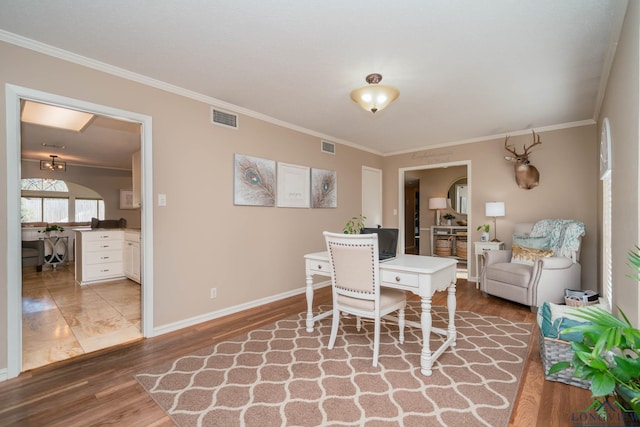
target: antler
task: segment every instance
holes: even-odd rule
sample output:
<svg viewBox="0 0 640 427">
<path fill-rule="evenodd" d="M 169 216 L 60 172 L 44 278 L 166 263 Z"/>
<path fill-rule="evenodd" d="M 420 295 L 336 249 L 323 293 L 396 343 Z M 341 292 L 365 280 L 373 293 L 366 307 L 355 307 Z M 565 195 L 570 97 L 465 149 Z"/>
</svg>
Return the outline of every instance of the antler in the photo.
<svg viewBox="0 0 640 427">
<path fill-rule="evenodd" d="M 508 145 L 507 143 L 510 137 L 508 134 L 505 138 L 504 144 L 504 148 L 515 156 L 518 157 L 518 155 L 513 145 Z"/>
<path fill-rule="evenodd" d="M 532 134 L 533 142 L 528 148 L 525 143 L 524 147 L 524 151 L 523 155 L 526 156 L 528 155 L 528 151 L 535 146 L 541 144 L 541 142 L 539 134 L 536 134 L 534 130 L 532 130 Z M 537 139 L 536 141 L 536 137 L 537 135 Z"/>
</svg>

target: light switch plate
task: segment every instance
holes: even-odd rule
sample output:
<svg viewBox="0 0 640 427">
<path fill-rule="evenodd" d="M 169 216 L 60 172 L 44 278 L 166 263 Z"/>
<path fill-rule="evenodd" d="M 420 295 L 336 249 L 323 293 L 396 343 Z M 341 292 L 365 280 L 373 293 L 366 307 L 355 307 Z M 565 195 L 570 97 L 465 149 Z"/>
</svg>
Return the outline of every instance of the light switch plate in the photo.
<svg viewBox="0 0 640 427">
<path fill-rule="evenodd" d="M 158 206 L 166 206 L 167 202 L 166 198 L 166 194 L 158 194 Z"/>
</svg>

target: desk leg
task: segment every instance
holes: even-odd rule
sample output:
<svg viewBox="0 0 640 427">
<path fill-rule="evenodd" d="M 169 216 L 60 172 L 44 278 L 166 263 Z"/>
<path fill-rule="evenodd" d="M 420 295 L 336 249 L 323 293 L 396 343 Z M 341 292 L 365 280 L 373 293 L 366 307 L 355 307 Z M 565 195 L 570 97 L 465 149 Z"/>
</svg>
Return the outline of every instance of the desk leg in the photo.
<svg viewBox="0 0 640 427">
<path fill-rule="evenodd" d="M 457 304 L 455 293 L 456 293 L 456 286 L 455 281 L 450 284 L 448 288 L 447 303 L 449 319 L 448 324 L 448 339 L 452 339 L 450 346 L 456 346 L 456 331 L 454 319 L 455 319 L 456 304 Z"/>
<path fill-rule="evenodd" d="M 314 292 L 313 287 L 313 277 L 310 275 L 306 275 L 306 293 L 307 307 L 306 328 L 307 332 L 313 332 L 314 326 L 312 306 L 313 306 L 313 296 Z"/>
<path fill-rule="evenodd" d="M 423 339 L 423 346 L 421 354 L 421 373 L 426 376 L 432 375 L 432 366 L 433 364 L 432 353 L 430 349 L 430 337 L 432 325 L 431 304 L 432 296 L 424 297 L 423 295 L 421 305 L 421 324 Z"/>
</svg>

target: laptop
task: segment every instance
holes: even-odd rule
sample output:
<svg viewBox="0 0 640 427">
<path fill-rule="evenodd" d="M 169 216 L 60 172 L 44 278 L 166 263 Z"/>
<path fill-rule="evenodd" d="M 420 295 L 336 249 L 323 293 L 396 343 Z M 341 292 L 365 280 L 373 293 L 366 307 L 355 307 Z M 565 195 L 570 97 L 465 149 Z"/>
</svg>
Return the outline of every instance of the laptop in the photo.
<svg viewBox="0 0 640 427">
<path fill-rule="evenodd" d="M 387 261 L 396 257 L 398 238 L 398 229 L 394 228 L 362 228 L 360 232 L 362 234 L 370 234 L 375 233 L 378 235 L 379 255 L 379 261 Z"/>
</svg>

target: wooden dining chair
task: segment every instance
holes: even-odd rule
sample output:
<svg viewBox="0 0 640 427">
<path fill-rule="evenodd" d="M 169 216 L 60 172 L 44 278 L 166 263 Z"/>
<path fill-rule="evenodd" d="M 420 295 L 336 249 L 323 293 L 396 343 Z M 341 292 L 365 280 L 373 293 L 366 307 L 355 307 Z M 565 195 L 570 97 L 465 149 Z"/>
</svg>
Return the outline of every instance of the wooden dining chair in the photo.
<svg viewBox="0 0 640 427">
<path fill-rule="evenodd" d="M 400 343 L 404 343 L 404 311 L 406 304 L 406 294 L 402 291 L 386 288 L 381 288 L 379 279 L 378 238 L 377 234 L 339 234 L 324 231 L 330 261 L 333 302 L 333 309 L 332 328 L 328 346 L 329 350 L 334 347 L 340 320 L 340 313 L 348 313 L 358 317 L 374 319 L 374 333 L 373 366 L 377 366 L 379 353 L 380 331 L 381 317 L 398 310 L 399 339 Z"/>
</svg>

